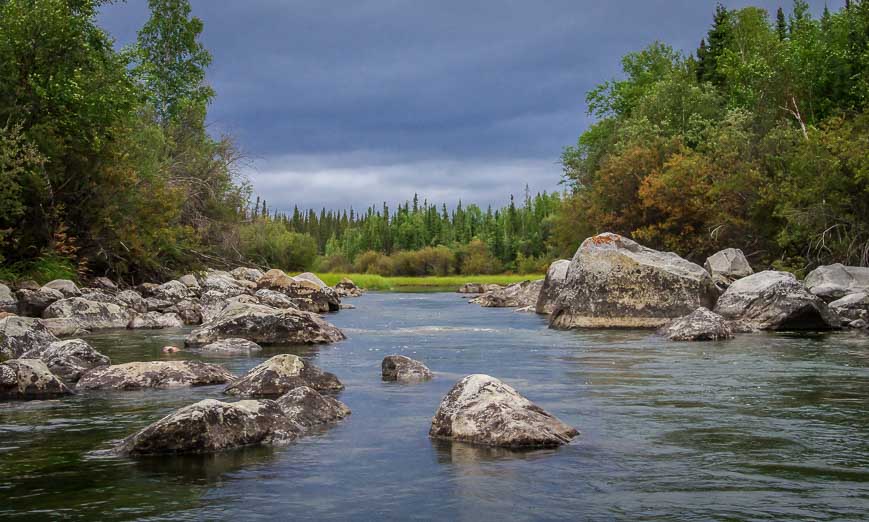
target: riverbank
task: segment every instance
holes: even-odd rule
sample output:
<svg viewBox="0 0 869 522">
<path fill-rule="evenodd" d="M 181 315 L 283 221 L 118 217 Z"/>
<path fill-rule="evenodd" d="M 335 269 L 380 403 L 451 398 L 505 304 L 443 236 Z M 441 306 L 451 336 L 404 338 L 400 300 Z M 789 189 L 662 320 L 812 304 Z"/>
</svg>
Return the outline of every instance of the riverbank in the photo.
<svg viewBox="0 0 869 522">
<path fill-rule="evenodd" d="M 316 275 L 328 285 L 333 286 L 345 278 L 349 278 L 359 287 L 367 290 L 382 291 L 406 291 L 410 289 L 420 289 L 450 291 L 454 291 L 466 283 L 495 284 L 506 285 L 527 280 L 544 279 L 545 274 L 503 275 L 472 275 L 450 276 L 398 277 L 388 277 L 371 274 L 333 273 L 317 273 Z"/>
</svg>

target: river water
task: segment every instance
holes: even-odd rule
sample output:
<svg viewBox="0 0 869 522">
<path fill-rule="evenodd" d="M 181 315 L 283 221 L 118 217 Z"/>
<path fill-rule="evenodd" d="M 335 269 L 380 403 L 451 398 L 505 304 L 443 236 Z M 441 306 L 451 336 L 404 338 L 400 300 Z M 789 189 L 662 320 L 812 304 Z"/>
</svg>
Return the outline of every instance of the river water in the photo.
<svg viewBox="0 0 869 522">
<path fill-rule="evenodd" d="M 270 348 L 255 356 L 208 358 L 239 374 L 275 353 L 292 352 L 339 376 L 347 387 L 340 397 L 354 413 L 339 425 L 285 447 L 248 449 L 216 455 L 129 460 L 112 456 L 107 450 L 114 442 L 176 409 L 204 398 L 220 398 L 222 387 L 83 394 L 57 401 L 0 403 L 0 518 L 15 520 L 79 519 L 84 520 L 430 520 L 866 520 L 869 515 L 869 337 L 851 332 L 817 335 L 745 335 L 728 342 L 668 343 L 646 331 L 550 331 L 541 316 L 469 305 L 457 294 L 372 293 L 350 301 L 358 308 L 327 316 L 348 335 L 348 340 L 331 346 Z M 459 378 L 472 373 L 485 373 L 501 378 L 541 406 L 582 431 L 572 444 L 556 449 L 520 453 L 432 441 L 426 434 L 440 399 Z M 115 362 L 197 357 L 194 353 L 161 354 L 161 346 L 181 343 L 186 331 L 106 332 L 87 339 Z M 437 374 L 431 382 L 409 385 L 380 382 L 380 360 L 393 352 L 420 359 Z"/>
</svg>

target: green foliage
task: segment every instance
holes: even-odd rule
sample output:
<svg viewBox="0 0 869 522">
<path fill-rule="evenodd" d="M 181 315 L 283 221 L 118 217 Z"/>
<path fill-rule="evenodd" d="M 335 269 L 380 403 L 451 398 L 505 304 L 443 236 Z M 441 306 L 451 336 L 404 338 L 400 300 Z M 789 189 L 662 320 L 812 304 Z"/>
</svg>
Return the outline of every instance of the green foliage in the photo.
<svg viewBox="0 0 869 522">
<path fill-rule="evenodd" d="M 255 222 L 241 227 L 239 231 L 241 239 L 240 243 L 244 256 L 265 267 L 273 267 L 285 270 L 305 270 L 311 267 L 316 255 L 316 246 L 314 241 L 311 237 L 289 231 L 283 223 L 266 220 L 259 220 Z"/>
</svg>

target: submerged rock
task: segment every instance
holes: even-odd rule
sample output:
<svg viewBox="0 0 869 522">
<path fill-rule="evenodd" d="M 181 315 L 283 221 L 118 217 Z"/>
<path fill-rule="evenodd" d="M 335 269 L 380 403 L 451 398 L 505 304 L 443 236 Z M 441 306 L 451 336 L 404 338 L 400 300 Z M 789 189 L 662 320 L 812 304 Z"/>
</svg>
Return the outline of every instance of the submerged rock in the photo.
<svg viewBox="0 0 869 522">
<path fill-rule="evenodd" d="M 514 308 L 525 307 L 536 308 L 538 297 L 543 286 L 544 280 L 539 280 L 533 281 L 528 280 L 512 284 L 505 287 L 487 292 L 469 301 L 478 304 L 484 307 L 510 307 Z"/>
<path fill-rule="evenodd" d="M 39 319 L 19 316 L 11 316 L 0 319 L 0 359 L 16 359 L 26 352 L 35 350 L 40 352 L 59 340 Z"/>
<path fill-rule="evenodd" d="M 719 299 L 714 311 L 728 320 L 737 322 L 740 329 L 753 330 L 826 330 L 839 328 L 839 320 L 822 299 L 812 294 L 789 272 L 764 271 L 735 281 Z"/>
<path fill-rule="evenodd" d="M 613 327 L 634 327 L 657 328 L 676 318 L 690 313 L 700 306 L 711 308 L 719 294 L 709 273 L 701 267 L 684 259 L 673 253 L 655 251 L 617 234 L 604 233 L 585 240 L 579 248 L 571 262 L 566 278 L 557 298 L 550 324 L 552 328 Z"/>
<path fill-rule="evenodd" d="M 224 384 L 234 378 L 231 373 L 219 366 L 198 361 L 162 361 L 134 362 L 117 365 L 97 367 L 85 373 L 78 382 L 77 389 L 84 390 L 134 390 L 146 388 L 171 388 L 206 385 Z"/>
<path fill-rule="evenodd" d="M 535 310 L 537 314 L 552 314 L 555 309 L 555 302 L 566 280 L 568 269 L 570 265 L 570 260 L 557 260 L 550 264 L 536 303 Z"/>
<path fill-rule="evenodd" d="M 172 313 L 149 312 L 134 316 L 127 325 L 127 329 L 153 329 L 176 328 L 182 328 L 184 323 L 178 314 Z"/>
<path fill-rule="evenodd" d="M 0 364 L 0 399 L 30 400 L 35 399 L 50 399 L 72 394 L 71 390 L 56 376 L 52 373 L 43 361 L 36 359 L 13 359 Z"/>
<path fill-rule="evenodd" d="M 27 289 L 21 289 L 17 291 L 18 303 L 18 311 L 19 315 L 31 317 L 40 317 L 46 308 L 55 302 L 64 298 L 63 294 L 57 290 L 46 288 L 40 288 L 35 290 Z"/>
<path fill-rule="evenodd" d="M 384 358 L 381 365 L 382 373 L 382 380 L 389 381 L 410 382 L 427 380 L 431 379 L 433 375 L 429 368 L 421 362 L 402 355 L 389 355 Z"/>
<path fill-rule="evenodd" d="M 466 377 L 459 381 L 443 399 L 433 419 L 429 435 L 433 438 L 446 439 L 484 445 L 515 448 L 550 447 L 565 444 L 577 435 L 578 431 L 540 408 L 521 395 L 514 389 L 495 378 L 487 375 L 475 374 Z"/>
<path fill-rule="evenodd" d="M 860 267 L 846 266 L 839 263 L 833 265 L 821 266 L 809 273 L 805 280 L 805 285 L 809 292 L 820 297 L 828 302 L 833 301 L 854 293 L 869 293 L 869 267 Z"/>
<path fill-rule="evenodd" d="M 44 318 L 60 318 L 72 320 L 83 328 L 92 329 L 121 328 L 126 327 L 130 320 L 130 312 L 114 304 L 92 301 L 79 297 L 61 299 L 50 305 L 43 313 Z"/>
<path fill-rule="evenodd" d="M 340 330 L 317 315 L 312 313 L 293 309 L 278 309 L 261 305 L 242 303 L 233 303 L 228 306 L 215 318 L 192 332 L 185 341 L 188 346 L 205 345 L 221 339 L 240 337 L 245 338 L 260 344 L 315 344 L 336 342 L 346 338 Z"/>
<path fill-rule="evenodd" d="M 200 351 L 205 352 L 219 354 L 248 354 L 262 351 L 262 347 L 259 345 L 246 339 L 238 338 L 228 338 L 208 344 L 199 348 Z"/>
<path fill-rule="evenodd" d="M 253 368 L 244 375 L 228 385 L 223 392 L 228 395 L 251 397 L 277 397 L 295 388 L 302 386 L 307 386 L 318 391 L 339 391 L 343 389 L 343 385 L 334 374 L 326 372 L 294 355 L 288 354 L 281 354 L 273 357 Z"/>
<path fill-rule="evenodd" d="M 21 356 L 26 359 L 41 359 L 52 373 L 67 381 L 74 382 L 78 381 L 83 373 L 96 367 L 111 365 L 110 359 L 96 350 L 85 341 L 80 339 L 72 339 L 53 342 L 46 348 L 30 350 Z"/>
<path fill-rule="evenodd" d="M 711 341 L 731 339 L 733 335 L 732 329 L 726 320 L 721 316 L 703 307 L 701 307 L 690 314 L 676 319 L 668 325 L 662 328 L 661 333 L 671 340 L 676 341 Z"/>
<path fill-rule="evenodd" d="M 721 289 L 725 289 L 735 281 L 753 274 L 754 272 L 744 254 L 740 249 L 729 248 L 720 251 L 707 258 L 704 267 L 711 275 L 716 285 Z"/>
</svg>

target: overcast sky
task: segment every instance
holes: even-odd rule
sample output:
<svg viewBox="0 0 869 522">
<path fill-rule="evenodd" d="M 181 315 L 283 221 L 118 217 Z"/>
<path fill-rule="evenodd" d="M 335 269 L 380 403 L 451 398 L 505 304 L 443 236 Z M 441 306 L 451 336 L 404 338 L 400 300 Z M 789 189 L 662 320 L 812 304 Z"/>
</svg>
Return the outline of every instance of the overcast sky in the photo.
<svg viewBox="0 0 869 522">
<path fill-rule="evenodd" d="M 203 42 L 215 58 L 207 78 L 218 94 L 208 116 L 213 133 L 231 133 L 250 160 L 245 171 L 257 194 L 267 199 L 271 208 L 360 208 L 410 199 L 416 192 L 432 201 L 454 204 L 456 200 L 499 205 L 529 185 L 532 191 L 559 190 L 561 149 L 573 143 L 590 122 L 585 114 L 584 94 L 596 84 L 619 74 L 619 57 L 659 40 L 692 52 L 710 25 L 715 2 L 702 0 L 563 0 L 489 1 L 415 0 L 297 1 L 281 0 L 192 0 L 193 14 L 204 20 Z M 146 0 L 132 0 L 104 8 L 99 21 L 122 45 L 131 42 L 148 15 Z M 730 8 L 755 4 L 773 12 L 781 3 L 789 11 L 791 1 L 724 1 Z M 817 13 L 823 8 L 823 0 L 810 2 Z M 838 9 L 844 0 L 830 0 L 830 9 Z"/>
</svg>

